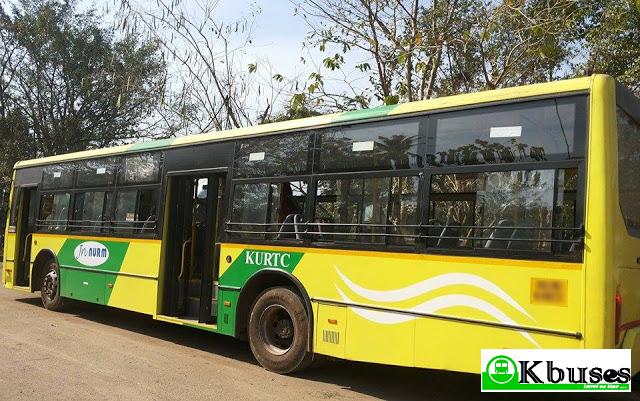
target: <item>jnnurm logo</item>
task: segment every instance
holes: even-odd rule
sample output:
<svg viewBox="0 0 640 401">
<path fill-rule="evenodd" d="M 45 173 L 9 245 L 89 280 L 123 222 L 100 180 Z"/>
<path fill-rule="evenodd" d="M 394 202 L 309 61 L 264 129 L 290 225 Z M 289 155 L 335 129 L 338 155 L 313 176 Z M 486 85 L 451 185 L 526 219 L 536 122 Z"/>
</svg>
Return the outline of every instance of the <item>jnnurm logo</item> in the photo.
<svg viewBox="0 0 640 401">
<path fill-rule="evenodd" d="M 80 263 L 86 266 L 93 267 L 99 266 L 105 263 L 109 258 L 109 251 L 107 247 L 99 242 L 92 241 L 88 241 L 79 244 L 74 251 L 74 258 Z"/>
</svg>

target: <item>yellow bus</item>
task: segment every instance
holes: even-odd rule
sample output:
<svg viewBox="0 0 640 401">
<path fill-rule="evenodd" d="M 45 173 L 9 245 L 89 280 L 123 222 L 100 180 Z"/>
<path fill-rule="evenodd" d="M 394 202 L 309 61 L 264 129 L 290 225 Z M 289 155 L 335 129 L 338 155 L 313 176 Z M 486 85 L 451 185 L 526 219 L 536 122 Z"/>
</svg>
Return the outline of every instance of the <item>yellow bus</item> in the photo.
<svg viewBox="0 0 640 401">
<path fill-rule="evenodd" d="M 102 304 L 146 314 L 163 321 L 247 339 L 258 362 L 272 372 L 289 373 L 304 368 L 317 355 L 385 364 L 479 373 L 481 348 L 630 348 L 634 374 L 640 367 L 640 100 L 609 76 L 597 76 L 483 92 L 237 129 L 23 161 L 16 163 L 7 224 L 2 279 L 6 287 L 29 292 L 40 291 L 45 309 L 61 310 L 66 298 Z"/>
</svg>

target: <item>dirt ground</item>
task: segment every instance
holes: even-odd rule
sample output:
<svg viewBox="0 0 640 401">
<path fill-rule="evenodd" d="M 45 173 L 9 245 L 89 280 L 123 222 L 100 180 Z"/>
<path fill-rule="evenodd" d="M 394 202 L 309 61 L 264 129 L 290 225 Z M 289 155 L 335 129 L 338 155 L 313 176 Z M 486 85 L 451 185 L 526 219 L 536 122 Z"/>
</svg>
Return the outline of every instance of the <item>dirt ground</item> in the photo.
<svg viewBox="0 0 640 401">
<path fill-rule="evenodd" d="M 68 302 L 64 313 L 49 312 L 41 308 L 39 294 L 30 294 L 0 288 L 0 400 L 7 400 L 244 400 L 367 400 L 374 399 L 397 400 L 582 400 L 640 400 L 640 393 L 609 395 L 604 394 L 546 395 L 532 394 L 515 397 L 507 394 L 479 394 L 479 377 L 475 375 L 383 366 L 340 361 L 328 361 L 294 377 L 279 376 L 266 371 L 256 364 L 247 344 L 228 337 L 156 321 L 149 317 L 111 308 L 77 302 Z"/>
</svg>

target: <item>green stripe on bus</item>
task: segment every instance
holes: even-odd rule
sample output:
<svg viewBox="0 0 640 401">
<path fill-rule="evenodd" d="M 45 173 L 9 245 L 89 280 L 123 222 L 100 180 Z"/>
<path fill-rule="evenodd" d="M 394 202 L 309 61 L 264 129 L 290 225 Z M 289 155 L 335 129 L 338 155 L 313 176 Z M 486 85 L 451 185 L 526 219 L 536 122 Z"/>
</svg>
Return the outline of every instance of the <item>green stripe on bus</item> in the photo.
<svg viewBox="0 0 640 401">
<path fill-rule="evenodd" d="M 240 254 L 220 278 L 219 283 L 226 286 L 242 287 L 250 277 L 260 270 L 267 268 L 283 270 L 288 273 L 292 273 L 304 255 L 302 252 L 286 252 L 245 249 Z"/>
<path fill-rule="evenodd" d="M 387 106 L 383 106 L 374 108 L 358 110 L 351 111 L 345 112 L 340 115 L 336 118 L 335 122 L 353 121 L 355 120 L 368 119 L 387 116 L 390 112 L 394 110 L 398 105 L 391 105 Z"/>
<path fill-rule="evenodd" d="M 156 140 L 148 142 L 143 142 L 132 144 L 128 150 L 128 152 L 139 151 L 154 150 L 160 148 L 165 148 L 170 146 L 175 140 L 175 138 L 168 138 L 166 139 Z"/>
</svg>

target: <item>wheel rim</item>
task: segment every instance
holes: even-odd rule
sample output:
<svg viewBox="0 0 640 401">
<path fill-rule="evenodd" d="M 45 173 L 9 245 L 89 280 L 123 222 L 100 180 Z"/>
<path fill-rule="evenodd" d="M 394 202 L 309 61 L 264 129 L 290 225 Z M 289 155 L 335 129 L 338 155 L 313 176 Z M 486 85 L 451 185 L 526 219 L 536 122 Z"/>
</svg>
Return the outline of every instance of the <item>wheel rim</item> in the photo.
<svg viewBox="0 0 640 401">
<path fill-rule="evenodd" d="M 52 269 L 45 276 L 43 282 L 42 293 L 46 298 L 46 299 L 50 301 L 54 300 L 57 295 L 58 287 L 58 276 L 56 271 Z"/>
<path fill-rule="evenodd" d="M 282 355 L 289 351 L 293 343 L 295 333 L 295 329 L 291 315 L 283 306 L 277 304 L 268 306 L 261 314 L 259 323 L 261 338 L 267 349 L 271 353 L 277 355 Z"/>
</svg>

